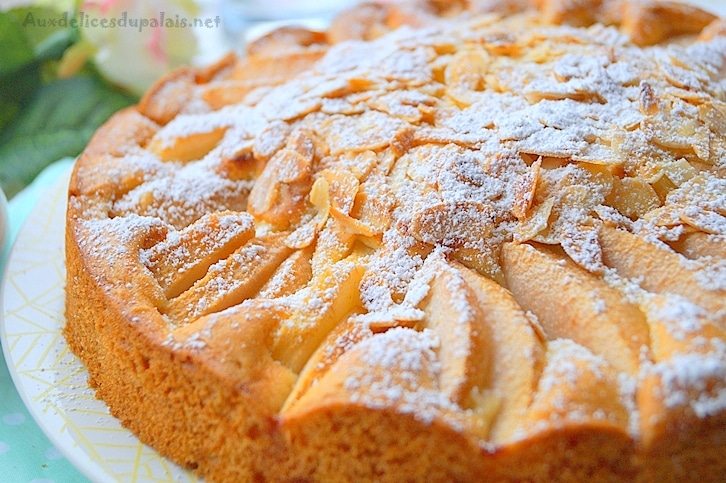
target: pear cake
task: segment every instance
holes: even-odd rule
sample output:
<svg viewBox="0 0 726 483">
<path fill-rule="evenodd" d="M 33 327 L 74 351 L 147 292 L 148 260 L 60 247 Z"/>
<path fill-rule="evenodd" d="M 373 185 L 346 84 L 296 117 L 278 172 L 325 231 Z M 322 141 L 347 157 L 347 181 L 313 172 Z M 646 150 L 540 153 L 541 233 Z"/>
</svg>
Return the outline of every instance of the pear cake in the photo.
<svg viewBox="0 0 726 483">
<path fill-rule="evenodd" d="M 157 451 L 209 481 L 720 481 L 726 473 L 726 22 L 711 13 L 673 1 L 370 2 L 340 14 L 324 33 L 286 26 L 250 43 L 244 55 L 230 55 L 208 67 L 181 69 L 163 78 L 134 106 L 118 113 L 99 129 L 75 166 L 69 189 L 66 240 L 66 340 L 88 369 L 90 384 L 120 422 Z"/>
</svg>

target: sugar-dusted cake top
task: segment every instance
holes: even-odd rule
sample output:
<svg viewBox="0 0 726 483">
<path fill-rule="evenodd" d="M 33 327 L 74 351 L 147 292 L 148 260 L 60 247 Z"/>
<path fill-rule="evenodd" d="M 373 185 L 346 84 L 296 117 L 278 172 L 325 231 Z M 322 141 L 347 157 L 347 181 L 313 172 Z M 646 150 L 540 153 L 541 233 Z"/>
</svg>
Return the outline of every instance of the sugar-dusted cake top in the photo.
<svg viewBox="0 0 726 483">
<path fill-rule="evenodd" d="M 677 3 L 595 1 L 588 12 L 564 2 L 545 2 L 542 13 L 483 13 L 486 1 L 455 13 L 375 4 L 341 17 L 326 36 L 294 29 L 277 32 L 253 45 L 247 58 L 230 58 L 203 71 L 181 71 L 160 82 L 135 109 L 120 114 L 99 132 L 76 167 L 69 200 L 69 277 L 81 276 L 115 302 L 122 329 L 143 334 L 163 373 L 182 372 L 156 350 L 199 371 L 213 371 L 210 387 L 252 399 L 234 403 L 273 424 L 257 451 L 282 447 L 288 475 L 363 475 L 331 461 L 343 454 L 355 454 L 360 465 L 408 468 L 401 460 L 388 461 L 387 423 L 411 439 L 406 458 L 416 458 L 418 435 L 455 440 L 441 474 L 465 479 L 491 465 L 503 478 L 538 478 L 549 468 L 575 467 L 574 474 L 656 475 L 669 466 L 658 458 L 688 451 L 672 441 L 695 441 L 697 431 L 716 431 L 726 414 L 726 38 L 722 24 L 713 16 Z M 703 473 L 719 469 L 713 458 L 724 446 L 700 441 Z M 344 37 L 346 21 L 369 19 L 345 39 L 330 43 L 333 33 Z M 521 463 L 532 448 L 547 448 L 531 468 Z M 574 10 L 577 26 L 548 23 Z M 563 441 L 579 441 L 574 462 L 562 448 Z M 226 472 L 207 461 L 201 472 Z M 252 431 L 245 421 L 229 431 Z M 179 382 L 182 395 L 198 390 Z M 625 465 L 622 454 L 638 456 Z"/>
</svg>

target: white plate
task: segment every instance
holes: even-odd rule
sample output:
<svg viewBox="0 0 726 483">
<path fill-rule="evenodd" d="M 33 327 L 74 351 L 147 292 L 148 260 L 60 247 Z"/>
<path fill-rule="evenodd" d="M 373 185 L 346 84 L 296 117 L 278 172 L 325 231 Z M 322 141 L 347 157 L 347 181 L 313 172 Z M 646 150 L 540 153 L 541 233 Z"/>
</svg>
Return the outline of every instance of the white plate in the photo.
<svg viewBox="0 0 726 483">
<path fill-rule="evenodd" d="M 199 480 L 139 441 L 131 432 L 121 426 L 117 419 L 110 415 L 105 403 L 96 399 L 87 382 L 87 371 L 80 361 L 69 349 L 61 333 L 64 323 L 64 282 L 65 278 L 64 249 L 65 210 L 70 169 L 42 196 L 19 233 L 7 263 L 3 285 L 2 302 L 4 321 L 0 326 L 0 338 L 9 370 L 19 393 L 32 416 L 51 440 L 77 468 L 93 481 L 178 482 L 194 482 Z"/>
</svg>

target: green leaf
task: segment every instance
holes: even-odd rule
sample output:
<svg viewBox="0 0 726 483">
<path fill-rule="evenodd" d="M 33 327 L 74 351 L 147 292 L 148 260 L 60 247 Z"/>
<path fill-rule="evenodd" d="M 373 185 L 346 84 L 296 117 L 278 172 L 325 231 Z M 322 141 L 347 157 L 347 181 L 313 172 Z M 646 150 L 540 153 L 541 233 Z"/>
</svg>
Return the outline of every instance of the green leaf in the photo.
<svg viewBox="0 0 726 483">
<path fill-rule="evenodd" d="M 77 29 L 61 24 L 60 20 L 67 18 L 68 14 L 60 13 L 48 8 L 38 7 L 26 7 L 0 12 L 0 43 L 3 52 L 0 56 L 0 120 L 0 134 L 15 121 L 17 116 L 25 107 L 34 93 L 40 86 L 44 79 L 52 79 L 56 77 L 54 65 L 62 57 L 63 53 L 78 37 Z M 51 19 L 55 25 L 49 25 Z"/>
<path fill-rule="evenodd" d="M 0 76 L 9 74 L 26 66 L 31 63 L 52 59 L 59 59 L 65 49 L 78 39 L 78 28 L 73 28 L 68 20 L 71 14 L 58 12 L 49 8 L 37 7 L 14 8 L 0 13 L 0 43 L 3 47 L 3 54 L 0 58 Z"/>
<path fill-rule="evenodd" d="M 35 91 L 41 86 L 41 66 L 36 63 L 32 63 L 25 66 L 11 75 L 4 76 L 0 76 L 0 99 L 3 112 L 0 116 L 0 138 L 4 134 L 6 127 L 11 125 L 17 115 L 30 100 Z"/>
<path fill-rule="evenodd" d="M 53 162 L 64 157 L 77 155 L 84 147 L 92 130 L 80 129 L 76 130 L 63 130 L 51 133 L 40 133 L 35 136 L 17 139 L 8 145 L 8 149 L 0 149 L 2 160 L 0 168 L 0 185 L 8 198 L 12 198 L 33 180 L 42 170 Z"/>
<path fill-rule="evenodd" d="M 3 13 L 21 28 L 24 36 L 32 48 L 36 49 L 58 32 L 66 32 L 70 33 L 74 30 L 69 20 L 73 17 L 73 13 L 63 13 L 51 8 L 39 6 L 22 7 L 13 9 Z"/>
<path fill-rule="evenodd" d="M 55 31 L 45 38 L 34 47 L 37 60 L 60 59 L 67 48 L 77 41 L 78 37 L 78 31 L 69 28 Z"/>
<path fill-rule="evenodd" d="M 0 43 L 3 47 L 3 54 L 0 58 L 0 76 L 8 75 L 18 70 L 35 61 L 35 52 L 33 47 L 26 37 L 24 32 L 21 26 L 17 24 L 9 13 L 4 12 L 0 14 Z"/>
<path fill-rule="evenodd" d="M 20 107 L 16 103 L 8 101 L 0 94 L 0 133 L 2 133 L 5 126 L 10 124 L 20 112 Z"/>
<path fill-rule="evenodd" d="M 96 76 L 85 75 L 61 80 L 57 80 L 41 87 L 11 129 L 4 132 L 0 138 L 0 185 L 10 198 L 33 180 L 44 168 L 53 162 L 64 157 L 77 156 L 87 144 L 97 127 L 118 110 L 133 103 L 136 99 L 119 92 Z"/>
</svg>

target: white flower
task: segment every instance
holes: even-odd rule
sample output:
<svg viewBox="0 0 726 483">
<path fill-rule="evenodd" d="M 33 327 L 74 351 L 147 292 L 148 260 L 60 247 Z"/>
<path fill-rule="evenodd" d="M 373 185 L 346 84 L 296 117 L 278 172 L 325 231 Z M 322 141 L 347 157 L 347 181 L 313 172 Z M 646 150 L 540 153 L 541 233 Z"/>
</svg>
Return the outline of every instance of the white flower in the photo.
<svg viewBox="0 0 726 483">
<path fill-rule="evenodd" d="M 77 17 L 83 42 L 93 47 L 93 62 L 104 77 L 136 94 L 142 94 L 164 74 L 191 61 L 198 51 L 198 40 L 194 31 L 194 21 L 205 20 L 197 18 L 198 9 L 192 0 L 98 0 L 84 2 Z"/>
</svg>

